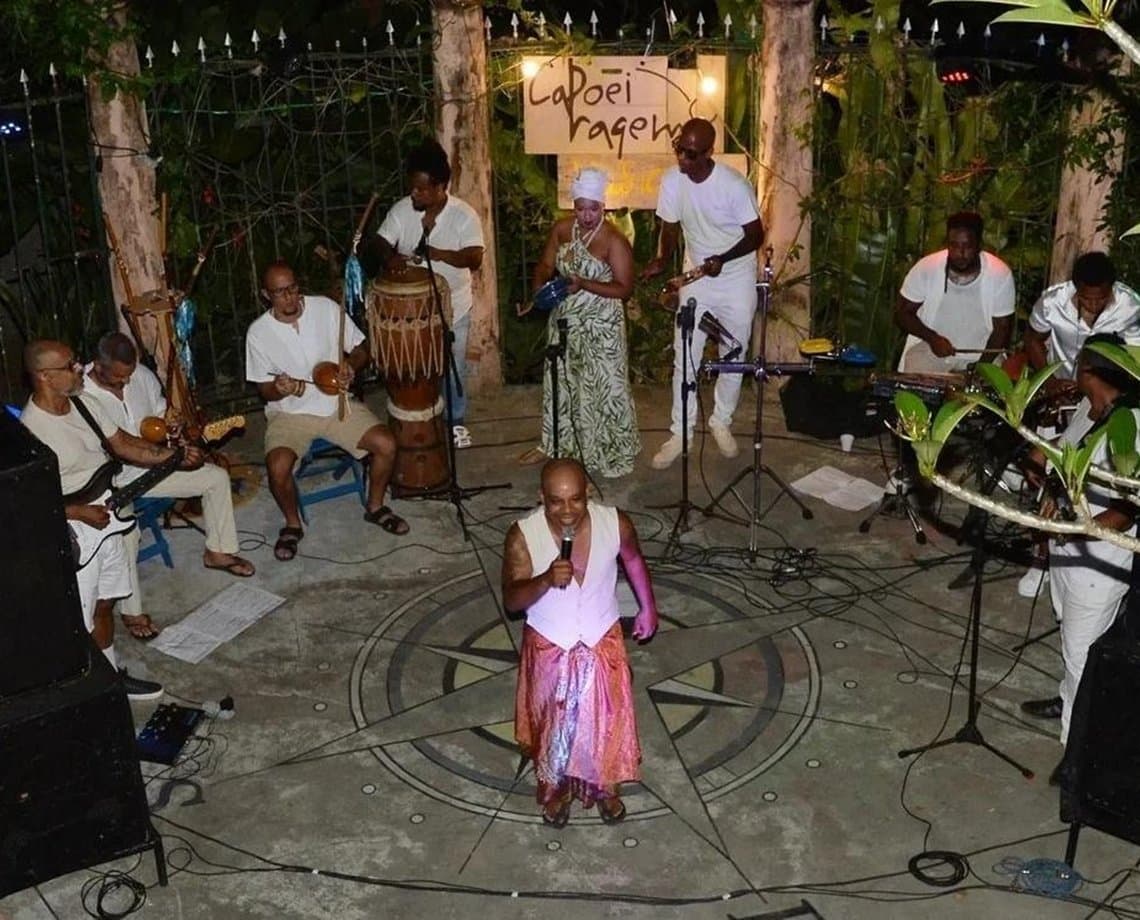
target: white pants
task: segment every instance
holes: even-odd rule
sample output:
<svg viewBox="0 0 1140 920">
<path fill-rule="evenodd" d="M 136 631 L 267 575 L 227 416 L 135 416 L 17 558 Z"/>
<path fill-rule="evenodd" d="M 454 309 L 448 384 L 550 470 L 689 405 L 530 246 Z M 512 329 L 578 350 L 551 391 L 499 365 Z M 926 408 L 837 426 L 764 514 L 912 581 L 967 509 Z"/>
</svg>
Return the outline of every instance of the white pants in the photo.
<svg viewBox="0 0 1140 920">
<path fill-rule="evenodd" d="M 145 497 L 166 498 L 188 498 L 202 496 L 202 523 L 205 534 L 205 548 L 212 552 L 234 554 L 239 548 L 233 508 L 231 486 L 228 472 L 215 464 L 208 463 L 195 470 L 174 472 L 147 492 Z M 135 528 L 125 538 L 131 593 L 120 605 L 120 613 L 129 616 L 138 616 L 143 612 L 137 572 L 137 558 L 140 541 L 139 529 Z"/>
<path fill-rule="evenodd" d="M 87 565 L 76 572 L 76 576 L 85 627 L 89 633 L 93 630 L 96 601 L 123 598 L 132 591 L 128 569 L 134 566 L 128 564 L 125 535 L 115 535 L 104 541 Z"/>
<path fill-rule="evenodd" d="M 1091 645 L 1107 630 L 1114 620 L 1121 602 L 1128 589 L 1128 581 L 1084 566 L 1065 565 L 1073 560 L 1053 554 L 1050 560 L 1050 591 L 1054 610 L 1060 617 L 1060 630 L 1064 672 L 1058 691 L 1063 703 L 1061 726 L 1061 742 L 1067 744 L 1072 708 Z"/>
<path fill-rule="evenodd" d="M 691 297 L 698 301 L 689 357 L 688 378 L 690 383 L 695 383 L 707 336 L 699 327 L 701 317 L 705 311 L 711 312 L 730 334 L 740 342 L 744 350 L 740 360 L 747 360 L 754 316 L 758 305 L 755 281 L 750 277 L 740 280 L 703 278 L 680 290 L 679 296 L 682 306 Z M 739 400 L 742 381 L 740 374 L 720 374 L 714 389 L 714 405 L 711 418 L 727 427 L 731 425 L 732 417 Z M 673 398 L 672 404 L 671 433 L 679 435 L 682 429 L 682 413 L 681 398 L 683 345 L 680 327 L 676 326 L 674 342 Z M 696 389 L 689 393 L 687 422 L 690 437 L 696 423 Z M 723 356 L 729 349 L 722 345 L 718 353 Z"/>
</svg>

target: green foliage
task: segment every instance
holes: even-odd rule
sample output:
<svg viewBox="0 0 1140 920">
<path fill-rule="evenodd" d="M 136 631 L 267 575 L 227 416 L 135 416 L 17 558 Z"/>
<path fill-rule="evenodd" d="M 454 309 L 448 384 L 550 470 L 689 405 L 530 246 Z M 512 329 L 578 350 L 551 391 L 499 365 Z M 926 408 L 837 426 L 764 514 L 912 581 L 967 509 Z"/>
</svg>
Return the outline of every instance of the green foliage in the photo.
<svg viewBox="0 0 1140 920">
<path fill-rule="evenodd" d="M 938 81 L 933 60 L 923 51 L 898 44 L 891 28 L 879 33 L 873 27 L 874 16 L 896 21 L 899 3 L 880 2 L 868 13 L 835 20 L 839 32 L 867 34 L 868 45 L 850 47 L 820 62 L 821 86 L 816 127 L 816 187 L 806 206 L 813 216 L 813 333 L 867 345 L 889 365 L 902 338 L 891 317 L 903 274 L 920 256 L 943 246 L 945 216 L 966 206 L 981 211 L 986 220 L 986 247 L 1000 254 L 1014 268 L 1021 304 L 1028 305 L 1043 285 L 1051 245 L 1052 215 L 1060 166 L 1059 133 L 1066 93 L 1050 87 L 1008 84 L 982 96 L 962 99 Z"/>
<path fill-rule="evenodd" d="M 1133 476 L 1140 467 L 1140 455 L 1137 451 L 1137 426 L 1134 412 L 1130 408 L 1123 407 L 1113 410 L 1106 424 L 1109 456 L 1116 472 L 1124 476 Z"/>
</svg>

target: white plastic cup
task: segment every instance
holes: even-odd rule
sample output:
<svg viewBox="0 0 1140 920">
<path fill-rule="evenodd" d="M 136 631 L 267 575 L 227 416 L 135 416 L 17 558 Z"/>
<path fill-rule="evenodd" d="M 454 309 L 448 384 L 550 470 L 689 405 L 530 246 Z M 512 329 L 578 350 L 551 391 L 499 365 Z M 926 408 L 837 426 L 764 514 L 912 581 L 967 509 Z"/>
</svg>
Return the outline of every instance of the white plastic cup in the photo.
<svg viewBox="0 0 1140 920">
<path fill-rule="evenodd" d="M 840 434 L 840 445 L 843 452 L 848 453 L 852 450 L 854 442 L 854 435 L 849 433 Z"/>
</svg>

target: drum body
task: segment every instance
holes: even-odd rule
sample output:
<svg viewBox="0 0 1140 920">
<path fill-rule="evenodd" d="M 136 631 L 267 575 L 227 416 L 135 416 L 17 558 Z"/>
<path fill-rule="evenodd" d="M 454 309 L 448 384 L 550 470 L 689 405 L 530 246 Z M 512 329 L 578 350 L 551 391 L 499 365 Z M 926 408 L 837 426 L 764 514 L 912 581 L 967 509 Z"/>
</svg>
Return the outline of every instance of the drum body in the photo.
<svg viewBox="0 0 1140 920">
<path fill-rule="evenodd" d="M 955 391 L 966 391 L 968 387 L 967 376 L 960 374 L 900 373 L 876 373 L 870 375 L 873 396 L 891 401 L 896 393 L 905 391 L 917 395 L 929 408 L 936 409 Z"/>
<path fill-rule="evenodd" d="M 397 455 L 390 487 L 394 497 L 414 495 L 444 486 L 449 478 L 443 401 L 440 395 L 440 384 L 446 369 L 442 321 L 434 305 L 431 278 L 425 268 L 409 268 L 404 274 L 379 278 L 370 286 L 366 307 L 372 356 L 380 375 L 384 378 L 389 397 L 388 407 L 389 423 L 397 443 Z M 446 281 L 437 275 L 435 279 L 445 315 L 450 315 L 450 299 Z"/>
</svg>

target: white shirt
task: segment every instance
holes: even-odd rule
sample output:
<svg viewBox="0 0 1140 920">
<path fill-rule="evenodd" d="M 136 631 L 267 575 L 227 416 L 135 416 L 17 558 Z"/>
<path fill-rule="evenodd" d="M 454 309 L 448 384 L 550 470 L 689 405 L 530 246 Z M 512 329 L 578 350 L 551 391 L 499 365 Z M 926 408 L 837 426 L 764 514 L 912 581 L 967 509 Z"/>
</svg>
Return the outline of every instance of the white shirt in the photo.
<svg viewBox="0 0 1140 920">
<path fill-rule="evenodd" d="M 469 204 L 449 193 L 446 203 L 437 218 L 428 240 L 430 246 L 445 250 L 456 251 L 472 247 L 484 247 L 483 231 L 477 214 Z M 410 196 L 397 201 L 387 214 L 377 233 L 402 255 L 412 256 L 422 237 L 423 231 L 422 221 L 423 213 L 415 210 Z M 453 323 L 471 311 L 473 298 L 470 269 L 455 267 L 442 261 L 432 259 L 433 271 L 445 279 L 449 287 Z"/>
<path fill-rule="evenodd" d="M 563 650 L 571 649 L 580 642 L 591 648 L 603 637 L 620 615 L 616 593 L 617 563 L 620 546 L 620 528 L 617 510 L 613 507 L 590 503 L 591 543 L 585 574 L 581 585 L 574 577 L 565 588 L 551 588 L 526 611 L 527 624 Z M 555 539 L 546 520 L 544 509 L 540 507 L 518 522 L 527 546 L 534 574 L 545 571 L 560 554 L 560 545 Z"/>
<path fill-rule="evenodd" d="M 342 352 L 350 352 L 365 339 L 351 318 L 345 317 L 343 346 L 338 347 L 337 338 L 342 309 L 326 296 L 304 295 L 302 313 L 296 323 L 278 321 L 269 310 L 253 322 L 249 328 L 246 340 L 246 380 L 256 383 L 270 382 L 281 372 L 297 379 L 311 380 L 314 366 L 323 361 L 339 361 Z M 323 393 L 310 382 L 300 396 L 288 396 L 265 404 L 267 418 L 279 413 L 304 414 L 327 417 L 337 412 L 338 396 Z"/>
<path fill-rule="evenodd" d="M 759 218 L 755 190 L 746 178 L 730 166 L 715 162 L 712 171 L 704 181 L 697 183 L 688 178 L 675 166 L 666 171 L 661 180 L 656 213 L 664 222 L 680 224 L 685 240 L 685 270 L 701 265 L 709 257 L 718 256 L 730 249 L 744 237 L 743 227 Z M 754 285 L 757 275 L 757 260 L 754 252 L 724 263 L 721 273 L 716 279 L 701 279 L 700 283 L 722 281 L 727 287 L 744 280 Z"/>
<path fill-rule="evenodd" d="M 1109 598 L 1119 593 L 1119 585 L 1130 581 L 1133 555 L 1131 551 L 1102 540 L 1090 539 L 1069 539 L 1063 543 L 1050 539 L 1050 567 L 1062 572 L 1071 585 L 1077 579 L 1084 601 L 1093 602 Z M 1062 443 L 1079 444 L 1096 424 L 1089 416 L 1090 402 L 1086 397 L 1078 405 L 1069 424 L 1059 439 Z M 1091 514 L 1095 515 L 1108 509 L 1113 499 L 1119 497 L 1115 491 L 1088 478 L 1085 493 Z M 1092 464 L 1106 468 L 1111 468 L 1108 458 L 1107 439 L 1103 439 L 1094 453 Z M 1133 524 L 1125 533 L 1135 536 L 1137 528 Z M 1140 427 L 1140 410 L 1132 409 Z"/>
<path fill-rule="evenodd" d="M 945 337 L 958 349 L 983 349 L 992 331 L 994 319 L 1013 314 L 1015 305 L 1015 290 L 1012 272 L 1001 259 L 989 252 L 980 252 L 981 268 L 978 278 L 966 285 L 957 286 L 947 278 L 947 249 L 923 257 L 907 273 L 900 290 L 902 298 L 920 305 L 916 316 L 932 331 Z M 962 369 L 980 359 L 978 354 L 955 355 L 942 360 L 934 356 L 928 345 L 916 336 L 908 335 L 898 365 L 898 371 L 950 372 Z M 912 367 L 910 349 L 917 349 Z M 940 367 L 932 366 L 932 362 L 942 362 Z"/>
<path fill-rule="evenodd" d="M 23 410 L 20 420 L 37 438 L 55 453 L 59 466 L 62 493 L 66 496 L 80 490 L 100 467 L 111 460 L 102 447 L 98 436 L 74 407 L 69 403 L 67 413 L 59 416 L 46 412 L 29 399 Z M 117 427 L 98 401 L 83 393 L 80 397 L 108 439 L 117 432 Z"/>
<path fill-rule="evenodd" d="M 99 403 L 118 429 L 139 437 L 141 419 L 152 416 L 163 418 L 166 410 L 166 400 L 157 376 L 148 368 L 138 363 L 128 383 L 124 385 L 122 399 L 102 386 L 90 376 L 93 364 L 88 364 L 84 373 L 84 394 Z M 114 481 L 120 487 L 146 473 L 146 468 L 125 463 L 123 470 Z"/>
<path fill-rule="evenodd" d="M 1030 327 L 1042 334 L 1048 334 L 1047 353 L 1049 362 L 1059 361 L 1063 364 L 1056 374 L 1057 378 L 1074 379 L 1077 356 L 1086 339 L 1094 333 L 1119 333 L 1128 344 L 1140 344 L 1140 295 L 1120 282 L 1114 284 L 1112 301 L 1096 319 L 1092 327 L 1088 326 L 1080 316 L 1074 300 L 1076 286 L 1069 281 L 1048 287 L 1033 306 L 1029 320 Z"/>
</svg>

